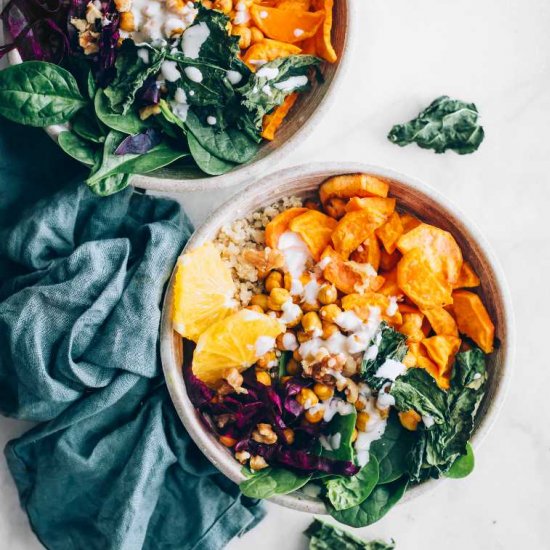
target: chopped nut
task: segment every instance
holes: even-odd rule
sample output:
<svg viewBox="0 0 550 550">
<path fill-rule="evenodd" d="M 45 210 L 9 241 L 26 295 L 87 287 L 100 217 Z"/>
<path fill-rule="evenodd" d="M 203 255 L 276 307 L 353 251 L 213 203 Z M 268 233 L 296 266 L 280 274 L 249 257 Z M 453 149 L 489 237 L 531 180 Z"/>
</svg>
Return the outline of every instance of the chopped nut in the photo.
<svg viewBox="0 0 550 550">
<path fill-rule="evenodd" d="M 88 26 L 88 22 L 84 19 L 74 18 L 75 17 L 71 18 L 70 22 L 79 32 L 83 32 L 87 30 Z"/>
<path fill-rule="evenodd" d="M 90 24 L 94 24 L 96 20 L 101 19 L 102 19 L 102 14 L 100 10 L 98 9 L 94 3 L 90 2 L 87 6 L 86 9 L 86 21 Z"/>
<path fill-rule="evenodd" d="M 245 451 L 239 451 L 235 453 L 235 457 L 241 464 L 245 464 L 247 461 L 251 456 L 249 452 Z"/>
<path fill-rule="evenodd" d="M 273 270 L 280 269 L 284 266 L 284 255 L 280 251 L 267 247 L 263 250 L 245 249 L 242 253 L 242 257 L 244 261 L 252 265 L 257 269 L 259 277 L 263 279 Z"/>
<path fill-rule="evenodd" d="M 91 55 L 99 52 L 99 45 L 98 43 L 100 34 L 89 30 L 85 30 L 87 31 L 80 33 L 79 38 L 79 44 L 83 49 L 85 55 Z"/>
<path fill-rule="evenodd" d="M 132 0 L 114 0 L 114 1 L 117 11 L 121 13 L 130 11 L 132 7 Z"/>
<path fill-rule="evenodd" d="M 273 430 L 270 424 L 264 423 L 257 424 L 257 429 L 253 431 L 252 435 L 252 439 L 257 442 L 270 445 L 276 443 L 278 438 L 276 433 Z"/>
<path fill-rule="evenodd" d="M 232 368 L 227 370 L 224 374 L 224 378 L 227 382 L 234 390 L 238 394 L 245 394 L 249 392 L 244 388 L 242 386 L 244 380 L 242 375 L 240 373 L 237 368 Z"/>
<path fill-rule="evenodd" d="M 263 457 L 259 456 L 254 456 L 250 458 L 250 460 L 249 465 L 252 470 L 257 471 L 264 469 L 268 467 L 268 464 Z"/>
</svg>

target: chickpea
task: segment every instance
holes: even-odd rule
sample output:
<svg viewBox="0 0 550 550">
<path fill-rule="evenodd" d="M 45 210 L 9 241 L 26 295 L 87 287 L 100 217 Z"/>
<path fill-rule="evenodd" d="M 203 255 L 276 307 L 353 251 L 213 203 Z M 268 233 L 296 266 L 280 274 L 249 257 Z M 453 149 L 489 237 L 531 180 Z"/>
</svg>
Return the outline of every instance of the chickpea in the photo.
<svg viewBox="0 0 550 550">
<path fill-rule="evenodd" d="M 300 372 L 301 368 L 299 363 L 293 358 L 291 358 L 287 364 L 286 366 L 286 370 L 288 374 L 294 376 L 298 374 Z"/>
<path fill-rule="evenodd" d="M 324 400 L 328 399 L 332 397 L 334 393 L 334 389 L 327 385 L 320 383 L 314 383 L 313 390 L 320 400 Z"/>
<path fill-rule="evenodd" d="M 256 305 L 262 308 L 263 311 L 266 311 L 268 308 L 268 296 L 264 294 L 259 294 L 252 297 L 250 303 L 252 305 Z"/>
<path fill-rule="evenodd" d="M 292 277 L 289 273 L 285 273 L 284 276 L 284 283 L 283 287 L 290 292 L 290 291 L 292 287 Z"/>
<path fill-rule="evenodd" d="M 231 35 L 240 37 L 239 44 L 239 49 L 245 49 L 249 47 L 251 43 L 251 30 L 247 27 L 240 25 L 234 25 L 231 30 Z"/>
<path fill-rule="evenodd" d="M 331 323 L 323 321 L 322 324 L 323 336 L 322 334 L 323 339 L 327 340 L 328 339 L 335 334 L 339 332 L 339 327 L 333 323 Z"/>
<path fill-rule="evenodd" d="M 225 14 L 229 14 L 233 8 L 233 1 L 231 0 L 215 0 L 213 4 L 213 8 L 218 11 L 220 11 Z"/>
<path fill-rule="evenodd" d="M 361 411 L 365 409 L 366 408 L 366 404 L 365 399 L 361 396 L 360 395 L 358 399 L 355 403 L 355 407 L 357 411 Z"/>
<path fill-rule="evenodd" d="M 309 340 L 310 339 L 310 335 L 305 332 L 306 331 L 301 330 L 296 333 L 297 339 L 300 344 L 305 342 Z"/>
<path fill-rule="evenodd" d="M 299 349 L 298 349 L 293 352 L 293 360 L 294 358 L 297 362 L 301 362 L 302 361 L 302 357 L 299 351 Z"/>
<path fill-rule="evenodd" d="M 311 311 L 305 314 L 302 319 L 302 327 L 306 333 L 316 335 L 322 331 L 322 325 L 321 320 L 316 312 Z"/>
<path fill-rule="evenodd" d="M 324 305 L 331 304 L 335 302 L 338 298 L 336 287 L 332 284 L 323 284 L 319 290 L 318 295 L 318 300 Z"/>
<path fill-rule="evenodd" d="M 264 39 L 264 35 L 262 31 L 257 27 L 256 28 L 255 26 L 250 28 L 251 34 L 251 43 L 254 44 L 263 40 Z"/>
<path fill-rule="evenodd" d="M 347 384 L 345 389 L 346 399 L 350 404 L 355 404 L 358 399 L 359 395 L 359 391 L 358 386 L 354 381 L 348 378 L 347 380 Z"/>
<path fill-rule="evenodd" d="M 128 11 L 120 14 L 120 21 L 119 26 L 121 30 L 128 32 L 132 32 L 136 30 L 136 28 L 133 11 Z"/>
<path fill-rule="evenodd" d="M 266 462 L 264 458 L 258 455 L 259 456 L 252 456 L 250 459 L 249 465 L 251 470 L 258 471 L 266 468 L 270 465 Z"/>
<path fill-rule="evenodd" d="M 270 375 L 265 371 L 256 371 L 256 379 L 257 381 L 265 386 L 271 386 L 272 381 Z"/>
<path fill-rule="evenodd" d="M 276 344 L 278 349 L 284 351 L 293 351 L 297 349 L 298 343 L 295 335 L 292 331 L 288 331 L 281 334 L 276 338 Z"/>
<path fill-rule="evenodd" d="M 259 313 L 263 313 L 264 311 L 260 306 L 256 305 L 250 305 L 244 308 L 253 311 L 255 311 Z"/>
<path fill-rule="evenodd" d="M 280 383 L 284 385 L 285 384 L 290 380 L 292 379 L 292 376 L 288 376 L 288 375 L 280 378 Z"/>
<path fill-rule="evenodd" d="M 261 369 L 267 369 L 274 365 L 277 359 L 275 352 L 272 350 L 264 354 L 264 355 L 257 359 L 257 367 Z"/>
<path fill-rule="evenodd" d="M 290 428 L 287 428 L 283 430 L 283 434 L 286 442 L 288 445 L 292 445 L 294 443 L 295 439 L 295 435 L 294 431 Z"/>
<path fill-rule="evenodd" d="M 312 302 L 314 303 L 304 302 L 301 306 L 304 312 L 316 312 L 320 310 L 321 305 L 318 301 Z"/>
<path fill-rule="evenodd" d="M 368 423 L 370 418 L 368 413 L 363 411 L 364 412 L 359 412 L 357 415 L 356 426 L 359 431 L 364 432 L 366 431 Z"/>
<path fill-rule="evenodd" d="M 333 303 L 333 304 L 324 305 L 320 310 L 320 315 L 322 320 L 334 323 L 336 319 L 343 311 L 337 305 Z"/>
<path fill-rule="evenodd" d="M 272 289 L 277 288 L 283 288 L 283 274 L 278 271 L 271 271 L 267 277 L 265 281 L 265 287 L 267 292 L 271 292 Z"/>
<path fill-rule="evenodd" d="M 418 425 L 422 417 L 415 411 L 411 409 L 411 410 L 404 412 L 398 412 L 399 419 L 403 427 L 410 431 L 416 431 Z"/>
<path fill-rule="evenodd" d="M 319 422 L 323 419 L 324 415 L 324 407 L 319 407 L 314 410 L 310 410 L 306 411 L 305 416 L 306 420 L 311 423 L 314 424 Z"/>
<path fill-rule="evenodd" d="M 237 440 L 234 438 L 230 436 L 222 435 L 224 436 L 220 436 L 219 440 L 224 446 L 228 447 L 232 447 L 236 444 Z"/>
<path fill-rule="evenodd" d="M 286 289 L 280 288 L 273 288 L 270 292 L 268 300 L 268 308 L 275 311 L 279 311 L 282 309 L 282 305 L 291 299 L 290 293 Z"/>
<path fill-rule="evenodd" d="M 302 388 L 296 398 L 299 404 L 305 407 L 309 408 L 314 406 L 318 404 L 319 400 L 317 396 L 314 391 L 309 388 Z"/>
</svg>

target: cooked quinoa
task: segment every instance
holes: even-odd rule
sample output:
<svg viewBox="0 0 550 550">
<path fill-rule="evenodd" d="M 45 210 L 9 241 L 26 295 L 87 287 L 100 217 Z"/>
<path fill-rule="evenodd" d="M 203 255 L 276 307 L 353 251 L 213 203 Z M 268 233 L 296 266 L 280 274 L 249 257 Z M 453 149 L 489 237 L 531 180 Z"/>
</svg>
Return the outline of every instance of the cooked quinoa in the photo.
<svg viewBox="0 0 550 550">
<path fill-rule="evenodd" d="M 222 226 L 214 242 L 216 246 L 220 251 L 223 260 L 230 266 L 233 278 L 237 287 L 237 298 L 242 306 L 247 306 L 254 294 L 261 293 L 263 283 L 259 278 L 257 268 L 242 259 L 242 254 L 245 249 L 262 250 L 265 245 L 265 229 L 267 225 L 276 215 L 290 208 L 303 206 L 303 201 L 299 197 L 291 196 L 282 199 L 264 208 L 260 209 L 241 219 L 235 220 L 230 224 Z"/>
</svg>

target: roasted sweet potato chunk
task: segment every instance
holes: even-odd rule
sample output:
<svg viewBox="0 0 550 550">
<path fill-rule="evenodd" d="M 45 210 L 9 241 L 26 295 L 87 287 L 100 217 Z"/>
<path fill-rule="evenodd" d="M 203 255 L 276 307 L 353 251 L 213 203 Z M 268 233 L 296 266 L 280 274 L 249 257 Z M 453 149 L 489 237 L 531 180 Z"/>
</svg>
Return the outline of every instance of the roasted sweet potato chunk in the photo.
<svg viewBox="0 0 550 550">
<path fill-rule="evenodd" d="M 336 219 L 341 219 L 346 213 L 346 201 L 339 198 L 335 197 L 328 200 L 324 206 L 325 212 L 330 216 Z"/>
<path fill-rule="evenodd" d="M 311 0 L 281 0 L 277 2 L 276 1 L 275 6 L 279 9 L 286 10 L 305 11 L 309 11 L 311 6 Z"/>
<path fill-rule="evenodd" d="M 403 213 L 405 214 L 401 214 L 401 220 L 403 228 L 403 233 L 406 233 L 417 227 L 423 223 L 419 219 L 412 215 L 407 213 Z"/>
<path fill-rule="evenodd" d="M 266 36 L 272 39 L 291 44 L 302 41 L 315 35 L 325 19 L 325 14 L 322 10 L 314 12 L 305 12 L 301 10 L 294 10 L 282 9 L 254 4 L 250 7 L 250 13 L 255 24 Z M 295 33 L 296 29 L 300 29 L 302 33 Z"/>
<path fill-rule="evenodd" d="M 458 329 L 455 321 L 451 314 L 443 308 L 434 308 L 423 310 L 422 311 L 436 335 L 445 335 L 458 337 Z"/>
<path fill-rule="evenodd" d="M 374 234 L 369 237 L 351 254 L 350 259 L 353 261 L 360 263 L 367 263 L 371 265 L 375 271 L 379 271 L 380 263 L 381 250 L 377 239 Z"/>
<path fill-rule="evenodd" d="M 293 207 L 295 208 L 290 208 L 282 212 L 273 218 L 267 225 L 265 231 L 265 236 L 266 246 L 273 248 L 277 248 L 279 239 L 282 234 L 289 229 L 290 221 L 308 211 L 308 209 L 306 208 Z"/>
<path fill-rule="evenodd" d="M 284 120 L 286 116 L 294 104 L 298 97 L 298 93 L 294 93 L 287 96 L 281 105 L 276 108 L 273 112 L 265 116 L 263 120 L 263 127 L 262 136 L 264 139 L 273 140 L 276 132 Z"/>
<path fill-rule="evenodd" d="M 320 188 L 320 195 L 321 201 L 324 205 L 330 198 L 335 197 L 349 199 L 353 197 L 368 197 L 372 196 L 387 197 L 389 190 L 389 184 L 381 179 L 365 174 L 351 174 L 331 177 L 322 184 Z"/>
<path fill-rule="evenodd" d="M 379 292 L 389 297 L 393 296 L 400 299 L 404 296 L 403 291 L 399 287 L 397 283 L 397 269 L 395 268 L 388 272 L 383 272 L 382 275 L 385 280 L 383 285 L 380 289 Z M 401 308 L 398 309 L 402 312 Z"/>
<path fill-rule="evenodd" d="M 494 336 L 495 328 L 488 313 L 479 296 L 471 292 L 463 290 L 456 290 L 453 294 L 453 305 L 452 310 L 455 317 L 459 332 L 468 336 L 486 353 L 491 353 L 493 349 Z"/>
<path fill-rule="evenodd" d="M 268 62 L 280 57 L 287 57 L 291 55 L 296 55 L 301 53 L 301 48 L 295 45 L 275 40 L 265 39 L 250 46 L 246 51 L 243 57 L 243 61 L 254 73 L 261 63 Z"/>
<path fill-rule="evenodd" d="M 390 310 L 390 299 L 381 293 L 368 291 L 363 294 L 350 294 L 342 297 L 342 308 L 346 311 L 354 311 L 358 317 L 364 321 L 368 321 L 372 308 L 377 308 L 380 314 L 383 319 L 394 323 L 402 320 L 400 312 L 398 310 L 394 312 Z"/>
<path fill-rule="evenodd" d="M 481 284 L 479 278 L 475 272 L 470 264 L 466 261 L 464 261 L 457 281 L 453 284 L 454 288 L 472 288 L 477 287 Z"/>
<path fill-rule="evenodd" d="M 373 220 L 379 219 L 384 221 L 388 219 L 391 214 L 395 211 L 396 199 L 392 198 L 372 197 L 367 197 L 363 198 L 359 197 L 352 197 L 347 204 L 345 208 L 347 212 L 366 210 L 371 212 Z"/>
<path fill-rule="evenodd" d="M 398 285 L 403 291 L 419 308 L 426 309 L 437 307 L 442 307 L 452 303 L 451 288 L 448 282 L 439 274 L 433 271 L 431 266 L 426 260 L 422 250 L 417 248 L 405 254 L 398 263 L 397 268 L 397 275 Z"/>
<path fill-rule="evenodd" d="M 403 322 L 399 329 L 399 331 L 407 336 L 407 343 L 417 342 L 421 342 L 424 338 L 424 334 L 422 331 L 422 324 L 424 316 L 422 314 L 414 313 L 404 313 L 402 316 Z"/>
<path fill-rule="evenodd" d="M 331 63 L 336 62 L 338 58 L 331 41 L 331 35 L 333 20 L 333 16 L 332 18 L 334 0 L 314 0 L 313 5 L 316 10 L 323 10 L 325 14 L 325 17 L 323 22 L 314 36 L 316 53 L 320 57 Z"/>
<path fill-rule="evenodd" d="M 451 368 L 456 354 L 460 348 L 461 342 L 460 338 L 454 336 L 444 335 L 437 335 L 423 340 L 422 342 L 430 358 L 439 368 L 439 374 L 442 375 L 448 372 Z"/>
<path fill-rule="evenodd" d="M 396 249 L 392 254 L 388 254 L 384 249 L 381 249 L 380 262 L 380 269 L 385 271 L 389 271 L 393 269 L 397 264 L 402 257 L 401 253 Z"/>
<path fill-rule="evenodd" d="M 338 223 L 332 235 L 332 241 L 335 249 L 344 259 L 348 259 L 351 253 L 359 247 L 365 240 L 373 235 L 376 228 L 380 226 L 380 221 L 372 221 L 372 214 L 366 210 L 361 210 L 347 213 Z"/>
<path fill-rule="evenodd" d="M 323 251 L 330 243 L 333 232 L 336 227 L 337 223 L 334 219 L 321 212 L 314 210 L 307 210 L 306 212 L 290 220 L 289 225 L 289 229 L 299 234 L 307 245 L 315 261 L 319 261 Z"/>
<path fill-rule="evenodd" d="M 398 213 L 394 212 L 388 219 L 386 223 L 378 229 L 376 230 L 376 234 L 383 245 L 385 250 L 390 254 L 394 252 L 396 248 L 398 240 L 403 233 L 403 227 Z"/>
<path fill-rule="evenodd" d="M 450 284 L 454 284 L 458 279 L 463 262 L 462 253 L 453 236 L 448 232 L 428 224 L 422 223 L 417 227 L 402 235 L 397 242 L 397 247 L 403 255 L 417 248 L 422 251 L 432 270 L 436 272 L 441 272 L 444 277 Z"/>
</svg>

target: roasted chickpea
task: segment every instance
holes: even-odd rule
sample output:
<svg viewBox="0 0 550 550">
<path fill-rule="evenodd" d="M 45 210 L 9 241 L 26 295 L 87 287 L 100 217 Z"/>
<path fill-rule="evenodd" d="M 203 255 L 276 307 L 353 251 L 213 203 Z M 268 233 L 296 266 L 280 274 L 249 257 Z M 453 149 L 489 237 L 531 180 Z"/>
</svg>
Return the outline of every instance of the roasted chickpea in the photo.
<svg viewBox="0 0 550 550">
<path fill-rule="evenodd" d="M 320 310 L 320 316 L 322 320 L 334 323 L 336 319 L 343 311 L 337 305 L 333 303 L 333 304 L 324 305 Z"/>
<path fill-rule="evenodd" d="M 357 414 L 356 426 L 359 431 L 364 432 L 366 431 L 368 423 L 370 418 L 368 413 L 363 411 Z"/>
<path fill-rule="evenodd" d="M 294 431 L 290 428 L 287 428 L 283 430 L 283 434 L 286 442 L 289 446 L 293 444 L 295 439 L 295 435 Z"/>
<path fill-rule="evenodd" d="M 316 312 L 311 312 L 304 314 L 301 322 L 303 329 L 306 333 L 311 334 L 317 335 L 318 333 L 322 332 L 322 325 L 321 320 Z"/>
<path fill-rule="evenodd" d="M 291 299 L 290 293 L 286 289 L 280 288 L 273 288 L 270 292 L 267 304 L 269 309 L 276 311 L 280 311 L 284 303 Z"/>
<path fill-rule="evenodd" d="M 313 424 L 320 422 L 323 419 L 324 415 L 324 407 L 319 406 L 321 407 L 317 407 L 313 410 L 307 410 L 305 414 L 305 417 L 307 421 Z"/>
<path fill-rule="evenodd" d="M 264 311 L 260 306 L 256 305 L 250 305 L 245 308 L 248 309 L 252 311 L 255 311 L 259 313 L 263 313 Z"/>
<path fill-rule="evenodd" d="M 297 375 L 300 371 L 301 369 L 300 365 L 296 359 L 292 358 L 288 361 L 288 362 L 286 366 L 286 370 L 288 374 L 293 376 Z"/>
<path fill-rule="evenodd" d="M 318 295 L 318 300 L 324 305 L 330 304 L 335 302 L 338 298 L 336 287 L 332 284 L 323 284 L 319 290 Z"/>
<path fill-rule="evenodd" d="M 219 440 L 224 446 L 228 447 L 232 447 L 236 444 L 237 440 L 234 438 L 230 436 L 229 436 L 224 435 L 220 436 Z"/>
<path fill-rule="evenodd" d="M 257 381 L 265 386 L 271 386 L 272 381 L 270 376 L 266 371 L 262 370 L 258 371 L 256 371 L 256 379 Z"/>
<path fill-rule="evenodd" d="M 299 404 L 305 407 L 309 408 L 314 406 L 318 404 L 319 400 L 316 394 L 309 388 L 302 388 L 296 398 Z"/>
<path fill-rule="evenodd" d="M 328 399 L 332 397 L 334 393 L 334 389 L 327 385 L 320 383 L 314 383 L 313 390 L 320 400 L 324 400 Z"/>
<path fill-rule="evenodd" d="M 268 296 L 264 294 L 259 294 L 253 296 L 250 301 L 251 306 L 252 305 L 256 305 L 262 308 L 263 311 L 266 311 L 268 308 Z"/>
<path fill-rule="evenodd" d="M 265 281 L 265 287 L 267 292 L 271 292 L 272 289 L 277 288 L 282 288 L 284 283 L 283 282 L 283 274 L 278 271 L 271 271 L 267 277 Z"/>
</svg>

